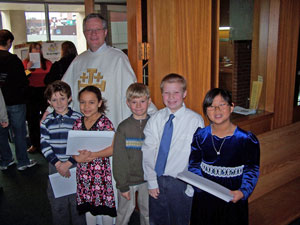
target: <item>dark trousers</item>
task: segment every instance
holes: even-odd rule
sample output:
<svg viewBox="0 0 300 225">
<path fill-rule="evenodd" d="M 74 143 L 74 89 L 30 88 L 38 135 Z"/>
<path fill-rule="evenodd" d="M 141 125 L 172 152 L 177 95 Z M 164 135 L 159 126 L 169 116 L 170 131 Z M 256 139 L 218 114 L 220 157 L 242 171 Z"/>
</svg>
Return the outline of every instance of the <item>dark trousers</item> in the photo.
<svg viewBox="0 0 300 225">
<path fill-rule="evenodd" d="M 47 194 L 51 206 L 53 225 L 86 225 L 86 223 L 85 214 L 79 214 L 78 209 L 77 211 L 76 193 L 70 195 L 57 198 L 54 197 L 54 194 L 49 180 L 48 185 Z M 51 174 L 57 172 L 55 167 L 51 164 L 49 164 L 49 174 Z"/>
<path fill-rule="evenodd" d="M 149 196 L 149 207 L 150 225 L 188 225 L 190 220 L 191 209 L 192 201 L 192 197 L 188 197 L 185 193 L 187 184 L 179 180 L 169 176 L 162 176 L 158 178 L 158 182 L 160 194 L 159 193 L 158 199 L 154 199 L 153 197 Z"/>
<path fill-rule="evenodd" d="M 45 87 L 30 87 L 29 90 L 29 94 L 27 102 L 27 110 L 26 117 L 28 124 L 29 135 L 31 144 L 32 145 L 38 148 L 40 148 L 40 120 L 47 107 L 47 102 L 44 96 Z"/>
</svg>

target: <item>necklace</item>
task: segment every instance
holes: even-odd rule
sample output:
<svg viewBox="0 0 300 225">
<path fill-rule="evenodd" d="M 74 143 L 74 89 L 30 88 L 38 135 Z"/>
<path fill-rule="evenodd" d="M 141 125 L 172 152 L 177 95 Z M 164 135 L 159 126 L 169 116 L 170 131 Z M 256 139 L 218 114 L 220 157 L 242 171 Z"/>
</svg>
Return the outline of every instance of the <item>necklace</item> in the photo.
<svg viewBox="0 0 300 225">
<path fill-rule="evenodd" d="M 211 138 L 213 146 L 214 149 L 218 156 L 219 155 L 220 155 L 221 150 L 224 143 L 226 139 L 226 138 L 225 136 L 221 144 L 219 149 L 217 150 L 214 143 L 213 136 L 211 133 Z"/>
</svg>

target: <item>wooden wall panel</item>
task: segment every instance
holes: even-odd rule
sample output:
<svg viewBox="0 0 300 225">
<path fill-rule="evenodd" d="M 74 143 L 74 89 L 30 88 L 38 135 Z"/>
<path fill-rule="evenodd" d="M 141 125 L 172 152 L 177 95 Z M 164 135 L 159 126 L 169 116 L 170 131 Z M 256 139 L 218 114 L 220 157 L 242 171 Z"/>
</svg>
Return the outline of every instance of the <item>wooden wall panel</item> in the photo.
<svg viewBox="0 0 300 225">
<path fill-rule="evenodd" d="M 252 82 L 256 80 L 257 80 L 258 68 L 258 58 L 259 40 L 259 28 L 260 2 L 259 0 L 254 0 L 253 17 L 253 31 L 252 40 L 251 59 L 251 88 L 252 86 Z"/>
<path fill-rule="evenodd" d="M 148 0 L 148 40 L 150 44 L 149 75 L 149 86 L 152 93 L 152 99 L 158 108 L 162 108 L 163 104 L 161 98 L 160 87 L 159 89 L 161 79 L 167 74 L 172 72 L 181 74 L 187 79 L 188 85 L 188 94 L 185 102 L 188 107 L 202 114 L 201 105 L 205 94 L 210 89 L 211 83 L 211 26 L 212 8 L 211 1 L 199 0 L 191 0 L 187 1 L 177 0 Z"/>
<path fill-rule="evenodd" d="M 219 66 L 220 50 L 219 39 L 221 35 L 219 31 L 220 21 L 220 0 L 213 0 L 212 3 L 212 27 L 211 25 L 212 33 L 212 40 L 211 47 L 212 45 L 211 54 L 211 87 L 215 88 L 220 86 L 219 85 Z M 229 35 L 229 30 L 228 33 Z"/>
<path fill-rule="evenodd" d="M 265 96 L 265 110 L 270 112 L 274 112 L 275 95 L 276 89 L 275 91 L 276 77 L 276 66 L 277 58 L 278 38 L 279 26 L 280 4 L 280 0 L 271 0 L 270 3 L 270 8 L 269 12 L 270 12 L 269 18 L 273 18 L 269 20 L 269 24 L 268 47 L 268 51 L 267 56 L 268 54 L 267 65 L 267 75 L 265 81 L 265 89 L 266 87 Z"/>
<path fill-rule="evenodd" d="M 300 161 L 300 150 L 299 152 L 300 141 L 299 136 L 300 122 L 298 122 L 282 128 L 273 130 L 259 135 L 257 137 L 260 142 L 260 174 L 259 178 L 258 183 L 254 191 L 249 200 L 251 202 L 259 198 L 265 194 L 268 193 L 300 176 L 300 169 L 299 165 Z"/>
<path fill-rule="evenodd" d="M 257 80 L 259 75 L 263 77 L 263 87 L 260 99 L 259 105 L 259 109 L 265 110 L 269 112 L 274 112 L 274 96 L 275 92 L 276 72 L 276 67 L 275 67 L 277 56 L 276 51 L 277 53 L 278 30 L 279 26 L 279 6 L 280 0 L 254 0 L 253 32 L 251 66 L 251 86 L 252 82 Z"/>
<path fill-rule="evenodd" d="M 298 39 L 299 32 L 300 0 L 280 0 L 280 19 L 278 40 L 277 63 L 276 91 L 275 96 L 275 108 L 274 110 L 275 114 L 273 124 L 274 128 L 281 127 L 292 123 L 293 111 L 293 104 L 295 83 L 295 79 L 296 67 Z"/>
<path fill-rule="evenodd" d="M 267 57 L 268 41 L 269 19 L 269 0 L 259 0 L 259 8 L 257 9 L 259 13 L 260 14 L 256 16 L 259 18 L 258 36 L 257 57 L 257 61 L 254 66 L 258 66 L 255 74 L 252 73 L 252 81 L 257 81 L 258 75 L 262 76 L 264 81 L 263 85 L 264 87 L 262 90 L 260 101 L 259 108 L 264 110 L 265 106 L 265 99 L 266 91 L 265 93 L 266 79 Z M 256 56 L 252 56 L 253 59 Z"/>
<path fill-rule="evenodd" d="M 139 44 L 142 43 L 142 27 L 141 22 L 142 24 L 141 13 L 141 0 L 127 0 L 127 18 L 128 40 L 128 54 L 129 60 L 134 71 L 137 77 L 138 82 L 143 82 L 143 68 L 142 61 L 139 57 Z"/>
<path fill-rule="evenodd" d="M 84 0 L 85 8 L 85 15 L 87 15 L 94 12 L 94 0 Z"/>
</svg>

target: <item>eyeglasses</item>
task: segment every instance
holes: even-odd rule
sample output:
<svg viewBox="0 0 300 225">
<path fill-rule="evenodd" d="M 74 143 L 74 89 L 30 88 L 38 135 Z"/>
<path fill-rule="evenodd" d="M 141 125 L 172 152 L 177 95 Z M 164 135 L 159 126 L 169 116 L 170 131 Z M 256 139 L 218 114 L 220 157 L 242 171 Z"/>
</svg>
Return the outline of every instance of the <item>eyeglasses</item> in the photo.
<svg viewBox="0 0 300 225">
<path fill-rule="evenodd" d="M 216 110 L 218 107 L 220 111 L 221 111 L 225 110 L 228 105 L 229 104 L 223 103 L 217 106 L 212 106 L 212 105 L 207 107 L 207 111 L 216 111 Z"/>
<path fill-rule="evenodd" d="M 99 29 L 101 28 L 97 29 L 87 29 L 86 28 L 85 33 L 89 34 L 89 35 L 93 33 L 98 34 L 102 31 L 100 30 L 105 30 L 105 28 Z"/>
</svg>

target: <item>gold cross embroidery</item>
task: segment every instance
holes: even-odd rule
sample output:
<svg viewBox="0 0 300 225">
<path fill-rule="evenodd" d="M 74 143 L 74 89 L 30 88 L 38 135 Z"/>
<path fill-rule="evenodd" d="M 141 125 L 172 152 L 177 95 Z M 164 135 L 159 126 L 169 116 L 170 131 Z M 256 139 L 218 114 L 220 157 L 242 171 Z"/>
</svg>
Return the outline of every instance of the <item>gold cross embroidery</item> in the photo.
<svg viewBox="0 0 300 225">
<path fill-rule="evenodd" d="M 101 79 L 103 79 L 103 77 L 99 71 L 97 74 L 97 69 L 93 68 L 89 68 L 91 69 L 87 69 L 88 77 L 85 72 L 80 76 L 80 79 L 82 80 L 78 80 L 78 90 L 79 90 L 87 86 L 92 85 L 98 88 L 103 92 L 105 91 L 106 83 L 106 81 Z M 88 81 L 86 84 L 86 80 L 88 79 Z M 95 83 L 94 81 L 95 78 Z M 95 74 L 97 75 L 94 75 Z"/>
</svg>

